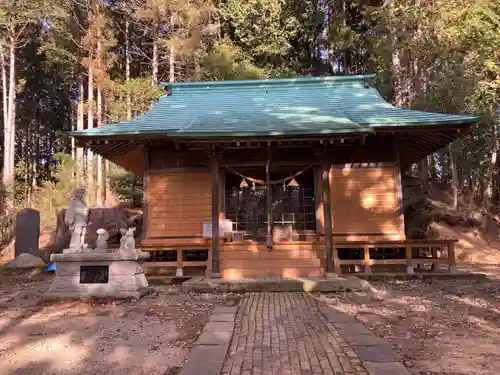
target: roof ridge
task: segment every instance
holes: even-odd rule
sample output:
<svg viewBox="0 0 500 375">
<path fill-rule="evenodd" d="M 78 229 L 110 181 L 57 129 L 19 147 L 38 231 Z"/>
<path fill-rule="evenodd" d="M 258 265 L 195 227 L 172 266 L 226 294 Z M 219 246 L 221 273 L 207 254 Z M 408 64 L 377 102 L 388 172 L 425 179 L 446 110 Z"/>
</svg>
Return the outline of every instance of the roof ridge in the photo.
<svg viewBox="0 0 500 375">
<path fill-rule="evenodd" d="M 364 75 L 338 76 L 304 77 L 296 77 L 276 79 L 241 80 L 211 81 L 189 82 L 161 82 L 159 85 L 174 88 L 189 88 L 212 87 L 223 87 L 248 86 L 271 85 L 287 85 L 300 84 L 323 83 L 361 83 L 366 80 L 375 78 L 377 74 L 366 74 Z"/>
</svg>

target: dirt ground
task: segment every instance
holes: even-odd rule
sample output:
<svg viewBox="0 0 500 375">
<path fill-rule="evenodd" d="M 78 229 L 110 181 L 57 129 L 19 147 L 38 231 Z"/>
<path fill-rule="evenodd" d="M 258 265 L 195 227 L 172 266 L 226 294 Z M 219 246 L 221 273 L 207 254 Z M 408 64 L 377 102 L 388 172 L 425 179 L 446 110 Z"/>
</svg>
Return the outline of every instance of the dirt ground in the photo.
<svg viewBox="0 0 500 375">
<path fill-rule="evenodd" d="M 157 288 L 156 292 L 138 301 L 72 301 L 46 302 L 41 299 L 53 276 L 41 274 L 28 275 L 24 273 L 13 275 L 0 274 L 0 375 L 43 374 L 59 375 L 66 374 L 78 375 L 105 374 L 145 374 L 172 375 L 177 373 L 183 362 L 187 353 L 206 322 L 212 309 L 218 301 L 207 295 L 191 296 L 179 293 L 175 286 Z"/>
<path fill-rule="evenodd" d="M 389 281 L 371 282 L 374 290 L 368 293 L 351 293 L 326 295 L 328 299 L 338 309 L 354 314 L 372 331 L 390 342 L 403 358 L 408 369 L 415 375 L 498 375 L 500 371 L 500 267 L 489 266 L 484 269 L 474 268 L 488 274 L 490 280 L 427 280 Z"/>
<path fill-rule="evenodd" d="M 189 350 L 206 322 L 213 307 L 221 301 L 210 295 L 188 295 L 179 293 L 175 286 L 158 287 L 155 293 L 138 301 L 48 302 L 41 299 L 53 276 L 45 274 L 0 274 L 0 375 L 125 374 L 143 374 L 176 375 Z M 496 375 L 500 373 L 500 267 L 489 265 L 469 269 L 486 273 L 490 279 L 444 279 L 402 281 L 392 280 L 372 281 L 373 291 L 366 293 L 337 293 L 323 296 L 338 309 L 353 314 L 370 329 L 393 345 L 401 355 L 413 375 Z"/>
</svg>

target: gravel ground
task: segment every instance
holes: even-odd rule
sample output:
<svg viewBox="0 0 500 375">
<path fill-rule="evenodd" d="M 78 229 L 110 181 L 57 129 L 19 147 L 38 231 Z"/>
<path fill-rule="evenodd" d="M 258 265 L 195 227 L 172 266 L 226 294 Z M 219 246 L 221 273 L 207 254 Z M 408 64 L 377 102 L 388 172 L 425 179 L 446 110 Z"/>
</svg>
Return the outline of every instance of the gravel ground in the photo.
<svg viewBox="0 0 500 375">
<path fill-rule="evenodd" d="M 15 374 L 87 375 L 94 374 L 144 374 L 173 375 L 178 372 L 184 361 L 187 353 L 208 319 L 212 309 L 219 301 L 208 295 L 188 295 L 179 293 L 175 286 L 157 288 L 157 292 L 138 301 L 72 301 L 46 302 L 41 299 L 42 293 L 47 289 L 53 276 L 48 275 L 19 273 L 15 275 L 0 274 L 0 375 Z"/>
<path fill-rule="evenodd" d="M 355 315 L 372 331 L 390 342 L 399 352 L 409 370 L 416 375 L 498 375 L 500 371 L 500 278 L 500 271 L 497 267 L 490 275 L 490 281 L 470 280 L 384 281 L 371 283 L 374 289 L 368 293 L 329 294 L 325 297 L 337 308 Z"/>
</svg>

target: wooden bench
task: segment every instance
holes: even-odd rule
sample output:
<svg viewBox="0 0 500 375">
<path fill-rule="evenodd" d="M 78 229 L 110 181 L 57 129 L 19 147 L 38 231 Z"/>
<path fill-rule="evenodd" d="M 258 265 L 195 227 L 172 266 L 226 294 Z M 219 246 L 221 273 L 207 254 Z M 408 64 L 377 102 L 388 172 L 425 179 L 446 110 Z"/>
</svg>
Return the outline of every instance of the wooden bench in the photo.
<svg viewBox="0 0 500 375">
<path fill-rule="evenodd" d="M 406 265 L 408 274 L 413 274 L 415 265 L 431 264 L 431 271 L 437 271 L 442 264 L 446 264 L 450 273 L 456 273 L 456 262 L 454 244 L 459 241 L 455 239 L 446 239 L 442 240 L 397 240 L 391 241 L 385 240 L 363 241 L 350 241 L 334 242 L 333 257 L 334 267 L 336 274 L 341 274 L 341 266 L 345 265 L 364 266 L 364 274 L 371 274 L 371 265 Z M 405 249 L 405 258 L 399 259 L 371 259 L 370 255 L 370 251 L 374 249 L 388 249 L 386 248 L 394 249 L 401 248 Z M 338 249 L 361 249 L 363 252 L 363 259 L 339 259 Z M 417 252 L 422 249 L 430 249 L 431 257 L 419 258 L 413 258 L 413 252 L 416 248 Z M 445 251 L 447 254 L 446 258 L 439 255 Z"/>
</svg>

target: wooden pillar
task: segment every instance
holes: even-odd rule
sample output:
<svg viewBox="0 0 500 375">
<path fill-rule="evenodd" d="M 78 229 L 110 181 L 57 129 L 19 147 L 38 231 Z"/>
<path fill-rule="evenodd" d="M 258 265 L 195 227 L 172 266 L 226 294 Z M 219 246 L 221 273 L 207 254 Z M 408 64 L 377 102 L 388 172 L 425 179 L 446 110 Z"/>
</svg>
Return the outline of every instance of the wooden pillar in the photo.
<svg viewBox="0 0 500 375">
<path fill-rule="evenodd" d="M 323 161 L 322 180 L 322 188 L 323 208 L 324 222 L 325 244 L 326 266 L 325 271 L 327 277 L 335 275 L 334 271 L 333 256 L 333 235 L 332 224 L 331 205 L 330 184 L 330 180 L 329 176 L 330 172 L 330 164 L 325 160 Z"/>
<path fill-rule="evenodd" d="M 148 218 L 148 203 L 149 199 L 147 194 L 148 188 L 148 175 L 147 171 L 149 170 L 150 166 L 150 150 L 148 146 L 145 146 L 143 150 L 144 154 L 144 159 L 143 182 L 143 214 L 141 239 L 143 240 L 147 238 Z"/>
<path fill-rule="evenodd" d="M 266 213 L 267 225 L 266 244 L 267 250 L 271 251 L 273 247 L 273 232 L 272 234 L 273 226 L 272 203 L 272 189 L 270 181 L 271 151 L 270 144 L 268 141 L 268 156 L 266 164 Z"/>
<path fill-rule="evenodd" d="M 181 248 L 177 248 L 176 253 L 177 259 L 177 263 L 176 276 L 178 276 L 182 277 L 183 275 L 183 251 Z"/>
<path fill-rule="evenodd" d="M 457 269 L 456 268 L 456 261 L 455 252 L 454 243 L 449 243 L 447 246 L 448 257 L 449 267 L 449 272 L 452 273 L 456 273 Z"/>
<path fill-rule="evenodd" d="M 399 148 L 399 144 L 398 140 L 396 136 L 394 136 L 394 147 L 395 155 L 396 171 L 395 169 L 396 177 L 397 200 L 398 210 L 399 230 L 400 234 L 406 238 L 405 231 L 404 207 L 403 200 L 403 193 L 402 172 L 400 162 Z"/>
<path fill-rule="evenodd" d="M 364 273 L 367 274 L 371 274 L 371 267 L 370 252 L 370 248 L 367 246 L 369 245 L 364 245 L 363 249 L 364 251 Z"/>
<path fill-rule="evenodd" d="M 410 274 L 414 274 L 414 270 L 412 262 L 412 248 L 411 246 L 407 244 L 405 248 L 406 254 L 406 259 L 407 273 Z"/>
<path fill-rule="evenodd" d="M 219 251 L 219 220 L 220 206 L 219 202 L 220 198 L 219 189 L 219 159 L 218 155 L 213 155 L 211 163 L 212 199 L 212 234 L 211 253 L 212 267 L 210 276 L 214 278 L 220 278 Z"/>
<path fill-rule="evenodd" d="M 431 266 L 431 270 L 432 272 L 436 272 L 439 271 L 440 266 L 438 263 L 434 263 L 434 259 L 435 260 L 439 258 L 439 253 L 437 248 L 433 246 L 430 247 L 431 252 L 431 256 L 433 260 L 433 262 Z"/>
</svg>

